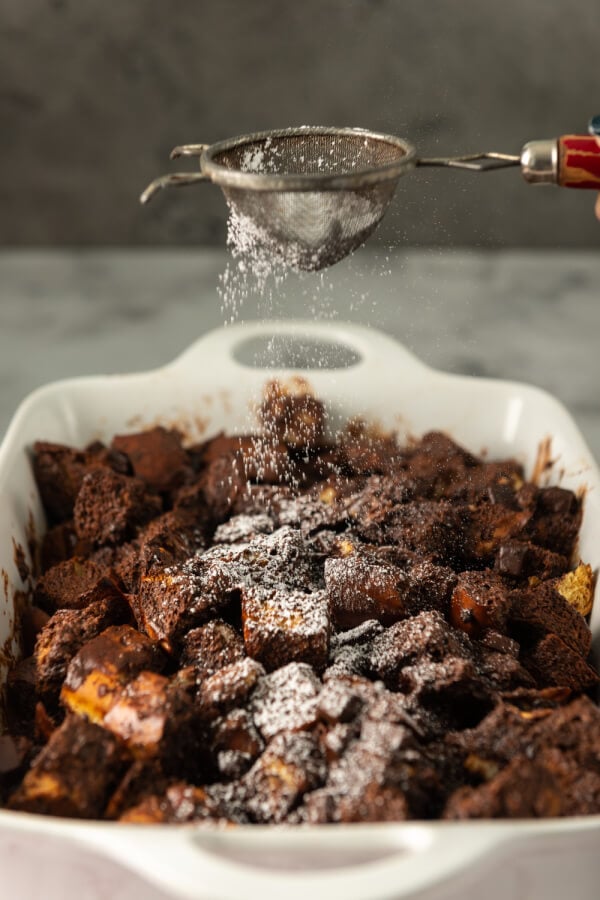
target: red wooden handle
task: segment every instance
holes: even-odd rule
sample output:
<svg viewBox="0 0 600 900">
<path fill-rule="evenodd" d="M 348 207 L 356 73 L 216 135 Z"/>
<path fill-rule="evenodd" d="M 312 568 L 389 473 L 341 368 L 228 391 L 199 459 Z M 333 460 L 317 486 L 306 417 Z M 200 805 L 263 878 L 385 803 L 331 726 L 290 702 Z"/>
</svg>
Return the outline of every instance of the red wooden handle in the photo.
<svg viewBox="0 0 600 900">
<path fill-rule="evenodd" d="M 558 183 L 565 187 L 600 190 L 600 138 L 583 135 L 564 135 L 558 139 Z"/>
</svg>

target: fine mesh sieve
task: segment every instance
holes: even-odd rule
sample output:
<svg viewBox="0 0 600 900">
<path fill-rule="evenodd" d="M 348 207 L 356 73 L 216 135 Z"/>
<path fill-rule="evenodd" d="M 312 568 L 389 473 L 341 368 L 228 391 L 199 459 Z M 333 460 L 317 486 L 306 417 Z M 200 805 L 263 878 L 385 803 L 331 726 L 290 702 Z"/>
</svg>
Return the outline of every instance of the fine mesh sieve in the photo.
<svg viewBox="0 0 600 900">
<path fill-rule="evenodd" d="M 524 176 L 529 182 L 550 182 L 572 186 L 593 186 L 587 183 L 571 183 L 562 170 L 560 153 L 569 140 L 586 141 L 586 137 L 572 136 L 527 144 L 519 155 L 484 153 L 449 158 L 419 159 L 413 145 L 400 138 L 356 128 L 304 127 L 245 135 L 211 145 L 197 144 L 175 147 L 170 157 L 199 156 L 200 172 L 176 173 L 158 178 L 147 187 L 140 198 L 142 203 L 148 202 L 162 187 L 189 184 L 210 180 L 221 187 L 237 230 L 249 247 L 261 246 L 293 268 L 307 270 L 320 270 L 344 258 L 366 240 L 381 220 L 392 198 L 399 178 L 417 166 L 443 166 L 482 171 L 520 165 Z M 579 176 L 581 166 L 577 165 L 575 175 Z"/>
<path fill-rule="evenodd" d="M 319 270 L 339 261 L 363 243 L 378 225 L 392 198 L 399 176 L 414 165 L 415 150 L 403 140 L 358 129 L 311 128 L 267 132 L 246 136 L 208 146 L 194 145 L 174 149 L 172 156 L 196 155 L 200 157 L 200 173 L 166 176 L 153 182 L 141 197 L 144 203 L 160 188 L 172 184 L 185 184 L 208 179 L 220 186 L 232 213 L 254 241 L 265 247 L 296 269 Z"/>
</svg>

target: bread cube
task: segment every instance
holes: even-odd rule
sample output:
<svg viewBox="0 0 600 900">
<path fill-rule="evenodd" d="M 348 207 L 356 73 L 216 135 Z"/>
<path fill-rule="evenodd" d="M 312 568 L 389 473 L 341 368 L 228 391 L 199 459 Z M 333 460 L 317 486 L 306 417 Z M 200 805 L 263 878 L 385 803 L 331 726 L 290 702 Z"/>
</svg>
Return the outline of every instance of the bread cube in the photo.
<svg viewBox="0 0 600 900">
<path fill-rule="evenodd" d="M 162 506 L 160 499 L 156 496 L 148 493 L 143 481 L 116 473 L 106 468 L 96 468 L 85 475 L 76 498 L 73 512 L 75 529 L 79 539 L 90 541 L 93 545 L 117 544 L 134 536 L 137 529 L 159 514 Z"/>
<path fill-rule="evenodd" d="M 81 818 L 101 818 L 110 795 L 128 764 L 129 758 L 120 741 L 103 728 L 75 716 L 68 716 L 60 727 L 53 734 L 48 743 L 35 760 L 20 786 L 9 799 L 8 807 L 13 810 L 42 814 Z"/>
<path fill-rule="evenodd" d="M 329 649 L 330 625 L 328 596 L 324 590 L 308 593 L 283 587 L 278 590 L 249 589 L 242 592 L 242 617 L 245 649 L 248 655 L 262 663 L 268 672 L 292 662 L 303 662 L 313 666 L 318 671 L 322 671 L 327 664 Z"/>
<path fill-rule="evenodd" d="M 112 705 L 121 687 L 145 669 L 161 670 L 165 663 L 165 657 L 159 646 L 129 625 L 110 627 L 82 646 L 70 662 L 60 696 L 61 701 L 70 711 L 82 716 L 95 723 L 101 723 Z"/>
</svg>

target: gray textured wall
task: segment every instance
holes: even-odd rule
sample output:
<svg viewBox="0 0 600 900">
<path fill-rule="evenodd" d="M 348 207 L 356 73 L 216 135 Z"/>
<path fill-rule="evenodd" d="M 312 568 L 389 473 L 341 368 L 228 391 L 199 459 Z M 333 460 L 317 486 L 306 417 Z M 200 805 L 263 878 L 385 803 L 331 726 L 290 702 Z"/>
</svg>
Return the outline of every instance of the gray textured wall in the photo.
<svg viewBox="0 0 600 900">
<path fill-rule="evenodd" d="M 222 242 L 226 212 L 218 189 L 206 185 L 165 194 L 145 210 L 137 207 L 137 193 L 152 176 L 169 169 L 168 150 L 178 142 L 209 142 L 253 130 L 297 124 L 353 124 L 410 136 L 424 155 L 490 149 L 517 152 L 525 141 L 584 129 L 589 115 L 600 111 L 600 3 L 596 0 L 369 0 L 244 0 L 159 0 L 0 0 L 0 244 L 189 244 Z M 513 171 L 480 175 L 423 170 L 404 180 L 378 238 L 388 242 L 506 246 L 599 246 L 600 228 L 593 218 L 591 197 L 577 191 L 531 188 Z"/>
</svg>

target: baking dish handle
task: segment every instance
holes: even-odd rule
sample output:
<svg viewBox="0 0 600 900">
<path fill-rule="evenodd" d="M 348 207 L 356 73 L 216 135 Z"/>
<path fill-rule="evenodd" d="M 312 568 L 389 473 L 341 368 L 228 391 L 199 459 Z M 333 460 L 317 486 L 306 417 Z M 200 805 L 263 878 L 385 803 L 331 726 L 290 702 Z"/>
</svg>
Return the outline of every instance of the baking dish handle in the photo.
<svg viewBox="0 0 600 900">
<path fill-rule="evenodd" d="M 266 320 L 233 325 L 211 331 L 197 340 L 170 365 L 185 372 L 188 378 L 201 377 L 214 366 L 214 371 L 249 381 L 264 382 L 265 373 L 272 369 L 292 371 L 299 369 L 312 379 L 334 374 L 336 379 L 345 381 L 362 380 L 367 374 L 371 381 L 379 377 L 389 383 L 390 372 L 400 377 L 405 373 L 432 371 L 398 341 L 377 330 L 346 322 L 317 322 L 310 320 Z M 279 344 L 279 350 L 272 349 L 274 342 Z"/>
<path fill-rule="evenodd" d="M 255 826 L 251 829 L 221 831 L 157 826 L 122 826 L 118 833 L 111 829 L 90 829 L 86 842 L 182 900 L 237 900 L 248 897 L 264 900 L 359 900 L 399 900 L 459 876 L 473 877 L 479 864 L 506 849 L 511 833 L 503 824 L 486 823 L 474 828 L 449 823 L 435 829 L 421 825 L 395 827 L 388 825 L 325 826 L 314 830 L 294 829 L 294 847 L 290 848 L 290 830 Z M 76 839 L 81 840 L 85 832 L 79 831 Z"/>
</svg>

